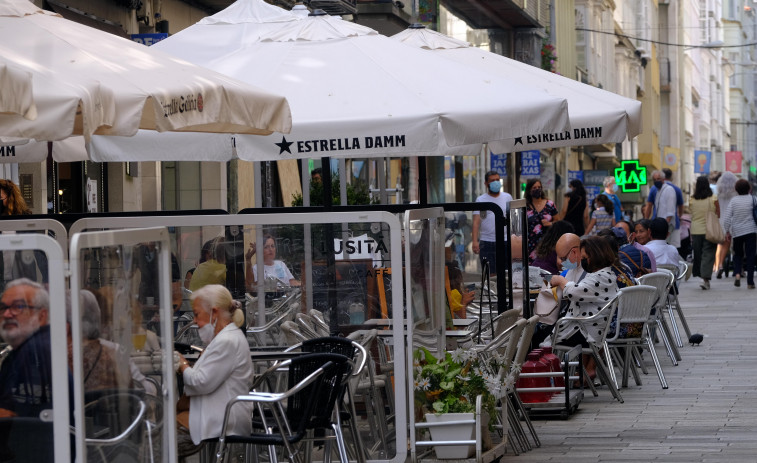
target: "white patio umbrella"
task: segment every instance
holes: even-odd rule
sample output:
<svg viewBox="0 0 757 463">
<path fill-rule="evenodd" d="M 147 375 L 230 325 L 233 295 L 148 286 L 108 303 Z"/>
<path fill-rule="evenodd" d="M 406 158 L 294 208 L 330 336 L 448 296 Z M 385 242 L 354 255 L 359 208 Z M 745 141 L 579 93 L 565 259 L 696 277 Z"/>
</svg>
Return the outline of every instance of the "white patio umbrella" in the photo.
<svg viewBox="0 0 757 463">
<path fill-rule="evenodd" d="M 330 16 L 316 16 L 295 20 L 261 21 L 262 15 L 243 16 L 243 11 L 256 11 L 262 0 L 241 0 L 231 6 L 241 12 L 223 21 L 209 21 L 160 42 L 154 46 L 175 55 L 245 81 L 286 95 L 294 113 L 291 135 L 275 134 L 257 139 L 241 135 L 236 137 L 237 156 L 247 160 L 272 160 L 328 156 L 337 157 L 403 156 L 439 153 L 440 128 L 448 145 L 453 146 L 517 136 L 535 131 L 559 131 L 567 129 L 567 106 L 564 99 L 553 97 L 541 90 L 532 90 L 502 77 L 494 77 L 400 44 L 368 28 Z M 128 156 L 130 140 L 100 140 L 93 141 L 94 150 L 104 156 Z M 267 5 L 279 16 L 283 13 L 295 17 L 292 13 Z M 174 138 L 159 133 L 154 139 Z"/>
<path fill-rule="evenodd" d="M 46 141 L 62 140 L 74 135 L 83 135 L 86 140 L 94 134 L 133 136 L 140 128 L 161 131 L 225 132 L 260 134 L 283 131 L 288 132 L 291 125 L 291 113 L 284 97 L 256 88 L 210 70 L 202 68 L 141 45 L 62 18 L 56 14 L 47 12 L 24 0 L 3 0 L 0 4 L 0 64 L 32 74 L 32 100 L 37 112 L 37 118 L 31 121 L 18 114 L 0 114 L 0 136 L 25 138 Z M 0 101 L 5 101 L 14 88 L 3 85 L 0 89 Z"/>
<path fill-rule="evenodd" d="M 6 63 L 0 63 L 0 88 L 9 90 L 0 92 L 0 114 L 13 114 L 21 116 L 27 119 L 32 119 L 36 118 L 36 106 L 34 105 L 32 93 L 32 77 L 30 73 L 15 67 Z"/>
<path fill-rule="evenodd" d="M 391 37 L 411 46 L 435 51 L 436 55 L 443 56 L 455 62 L 475 68 L 494 76 L 506 76 L 515 81 L 541 89 L 554 96 L 565 98 L 568 102 L 571 129 L 562 131 L 532 131 L 510 139 L 490 141 L 489 148 L 494 152 L 500 153 L 558 147 L 622 142 L 627 136 L 630 140 L 641 132 L 641 102 L 570 79 L 472 46 L 466 42 L 449 37 L 421 26 L 412 27 Z"/>
</svg>

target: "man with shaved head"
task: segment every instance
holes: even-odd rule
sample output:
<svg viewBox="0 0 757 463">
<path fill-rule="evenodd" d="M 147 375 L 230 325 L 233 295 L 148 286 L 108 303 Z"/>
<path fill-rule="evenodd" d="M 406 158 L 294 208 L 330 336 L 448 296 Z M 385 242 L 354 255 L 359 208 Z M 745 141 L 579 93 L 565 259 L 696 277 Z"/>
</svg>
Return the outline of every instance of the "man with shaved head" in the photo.
<svg viewBox="0 0 757 463">
<path fill-rule="evenodd" d="M 572 233 L 566 233 L 559 238 L 556 244 L 555 249 L 557 256 L 557 264 L 566 272 L 564 276 L 569 281 L 576 281 L 582 275 L 583 271 L 581 266 L 580 237 Z"/>
</svg>

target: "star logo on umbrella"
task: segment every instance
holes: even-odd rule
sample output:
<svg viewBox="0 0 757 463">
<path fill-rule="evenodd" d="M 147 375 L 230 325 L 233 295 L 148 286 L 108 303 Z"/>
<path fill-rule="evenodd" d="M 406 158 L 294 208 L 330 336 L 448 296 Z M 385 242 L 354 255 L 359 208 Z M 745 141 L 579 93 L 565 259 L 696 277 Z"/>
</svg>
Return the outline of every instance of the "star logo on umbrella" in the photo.
<svg viewBox="0 0 757 463">
<path fill-rule="evenodd" d="M 275 143 L 280 149 L 279 155 L 283 154 L 286 150 L 289 154 L 292 154 L 290 147 L 294 142 L 287 142 L 285 137 L 283 135 L 282 137 L 282 141 L 279 143 Z"/>
<path fill-rule="evenodd" d="M 516 137 L 514 142 L 514 146 L 518 144 L 523 144 L 523 142 L 522 137 Z"/>
</svg>

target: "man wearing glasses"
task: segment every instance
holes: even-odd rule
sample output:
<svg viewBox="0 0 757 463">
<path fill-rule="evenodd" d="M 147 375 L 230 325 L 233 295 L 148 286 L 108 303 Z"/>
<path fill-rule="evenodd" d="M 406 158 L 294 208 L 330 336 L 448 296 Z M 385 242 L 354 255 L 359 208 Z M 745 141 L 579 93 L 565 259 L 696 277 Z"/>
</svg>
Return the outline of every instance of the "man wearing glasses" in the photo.
<svg viewBox="0 0 757 463">
<path fill-rule="evenodd" d="M 39 413 L 43 410 L 52 408 L 52 393 L 51 352 L 49 323 L 49 295 L 42 285 L 26 278 L 22 278 L 8 282 L 0 300 L 0 337 L 13 349 L 0 368 L 0 417 L 24 416 L 31 417 L 39 417 Z"/>
</svg>

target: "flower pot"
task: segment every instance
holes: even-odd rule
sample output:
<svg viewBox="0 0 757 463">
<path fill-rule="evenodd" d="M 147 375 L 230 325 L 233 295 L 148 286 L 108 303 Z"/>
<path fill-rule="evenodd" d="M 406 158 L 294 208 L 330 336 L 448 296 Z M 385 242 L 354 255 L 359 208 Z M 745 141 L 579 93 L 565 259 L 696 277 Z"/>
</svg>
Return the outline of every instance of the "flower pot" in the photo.
<svg viewBox="0 0 757 463">
<path fill-rule="evenodd" d="M 430 427 L 431 441 L 448 441 L 471 440 L 475 439 L 475 423 L 468 424 L 458 424 L 440 427 Z M 475 445 L 462 445 L 458 446 L 435 446 L 434 449 L 437 459 L 462 459 L 471 457 L 475 451 Z M 440 415 L 430 414 L 425 414 L 426 422 L 431 423 L 470 420 L 475 420 L 474 413 L 448 413 Z"/>
</svg>

